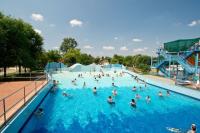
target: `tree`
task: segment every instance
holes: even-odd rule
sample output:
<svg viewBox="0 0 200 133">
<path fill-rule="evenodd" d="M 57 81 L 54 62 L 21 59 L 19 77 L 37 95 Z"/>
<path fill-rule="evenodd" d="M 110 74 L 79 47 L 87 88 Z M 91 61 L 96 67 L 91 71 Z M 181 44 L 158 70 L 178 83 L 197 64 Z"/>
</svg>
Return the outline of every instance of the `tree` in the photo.
<svg viewBox="0 0 200 133">
<path fill-rule="evenodd" d="M 124 57 L 119 55 L 117 55 L 115 54 L 112 59 L 111 62 L 113 64 L 123 64 Z"/>
<path fill-rule="evenodd" d="M 68 64 L 68 66 L 70 66 L 78 62 L 80 62 L 81 54 L 80 49 L 69 49 L 67 53 L 65 53 L 63 57 L 64 63 Z"/>
<path fill-rule="evenodd" d="M 37 58 L 39 54 L 42 50 L 43 40 L 41 36 L 37 33 L 34 30 L 30 24 L 26 23 L 22 20 L 20 19 L 16 19 L 9 16 L 5 16 L 0 13 L 0 58 L 1 62 L 0 63 L 0 67 L 4 67 L 4 77 L 6 77 L 6 68 L 9 67 L 18 65 L 19 67 L 19 72 L 21 72 L 21 66 L 27 67 L 31 67 L 35 66 Z M 34 45 L 32 42 L 33 37 L 34 39 Z"/>
<path fill-rule="evenodd" d="M 47 53 L 46 51 L 46 55 L 48 62 L 59 62 L 61 60 L 61 56 L 58 50 L 49 50 Z"/>
<path fill-rule="evenodd" d="M 80 60 L 78 60 L 79 63 L 84 65 L 88 65 L 93 63 L 94 62 L 94 58 L 90 55 L 83 53 L 82 55 L 81 53 Z"/>
<path fill-rule="evenodd" d="M 64 53 L 67 53 L 69 49 L 73 49 L 77 47 L 78 44 L 77 43 L 75 39 L 73 38 L 64 38 L 62 43 L 60 47 L 60 51 Z"/>
</svg>

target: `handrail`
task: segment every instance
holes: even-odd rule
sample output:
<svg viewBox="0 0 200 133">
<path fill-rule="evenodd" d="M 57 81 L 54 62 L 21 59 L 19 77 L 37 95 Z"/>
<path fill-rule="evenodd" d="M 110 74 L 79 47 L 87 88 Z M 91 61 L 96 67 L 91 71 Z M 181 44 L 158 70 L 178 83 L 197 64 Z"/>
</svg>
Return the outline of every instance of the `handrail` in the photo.
<svg viewBox="0 0 200 133">
<path fill-rule="evenodd" d="M 42 75 L 44 76 L 41 76 L 37 79 L 33 81 L 30 83 L 29 83 L 22 87 L 12 93 L 8 95 L 3 97 L 3 98 L 0 99 L 0 103 L 3 99 L 7 99 L 5 98 L 9 97 L 13 95 L 24 88 L 25 87 L 26 87 L 34 82 L 40 80 L 38 79 L 42 79 L 42 77 L 46 77 L 46 75 Z"/>
<path fill-rule="evenodd" d="M 7 123 L 8 120 L 21 108 L 34 96 L 36 95 L 38 91 L 40 91 L 41 90 L 36 87 L 43 85 L 44 83 L 47 84 L 49 80 L 48 79 L 46 75 L 42 75 L 35 80 L 30 83 L 29 83 L 25 85 L 19 89 L 4 97 L 0 99 L 0 103 L 1 107 L 0 118 L 3 120 L 1 121 L 0 122 L 0 128 Z M 11 96 L 16 95 L 14 94 L 18 94 L 15 96 L 20 96 L 13 102 L 11 102 L 13 97 Z M 40 82 L 38 81 L 45 77 L 45 80 Z M 13 111 L 12 109 L 16 107 L 18 108 Z M 21 102 L 23 103 L 19 105 L 19 106 L 17 105 Z M 30 90 L 27 93 L 26 89 Z M 20 91 L 24 90 L 21 93 Z M 11 112 L 8 111 L 12 110 L 11 111 Z M 18 93 L 19 91 L 20 93 Z M 10 98 L 12 99 L 9 99 Z"/>
</svg>

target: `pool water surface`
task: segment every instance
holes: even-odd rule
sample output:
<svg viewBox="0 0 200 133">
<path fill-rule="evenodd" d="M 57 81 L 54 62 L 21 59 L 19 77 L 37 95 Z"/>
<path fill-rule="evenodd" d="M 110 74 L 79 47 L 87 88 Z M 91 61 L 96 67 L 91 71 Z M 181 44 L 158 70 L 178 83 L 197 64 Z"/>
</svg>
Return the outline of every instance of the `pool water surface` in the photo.
<svg viewBox="0 0 200 133">
<path fill-rule="evenodd" d="M 24 127 L 23 126 L 22 132 L 66 132 L 81 133 L 79 132 L 88 133 L 92 132 L 107 133 L 118 132 L 155 133 L 160 133 L 171 132 L 166 128 L 176 128 L 183 132 L 187 131 L 192 123 L 195 123 L 199 128 L 200 124 L 200 102 L 197 100 L 171 92 L 169 96 L 167 96 L 166 91 L 157 87 L 148 85 L 145 88 L 145 84 L 141 82 L 137 82 L 132 76 L 125 74 L 121 76 L 110 71 L 110 77 L 104 76 L 98 79 L 98 83 L 94 78 L 94 74 L 84 73 L 82 79 L 76 76 L 80 73 L 67 74 L 65 73 L 53 75 L 55 79 L 59 81 L 58 89 L 54 92 L 49 93 L 40 106 L 40 108 L 44 108 L 44 114 L 41 116 L 37 116 L 33 114 Z M 112 105 L 108 104 L 107 101 L 108 96 L 112 96 L 116 104 Z M 136 108 L 130 106 L 130 102 L 133 98 L 136 100 L 137 106 Z M 92 91 L 93 87 L 97 87 L 97 93 L 95 96 Z M 151 102 L 147 104 L 146 99 L 147 95 L 151 97 Z M 112 92 L 115 88 L 118 92 L 117 96 L 113 96 Z M 63 91 L 69 94 L 73 97 L 67 97 L 63 96 Z M 163 97 L 158 96 L 158 91 L 162 91 Z M 76 79 L 76 85 L 72 84 L 71 80 Z M 140 99 L 135 98 L 136 93 L 140 95 Z M 133 86 L 136 86 L 137 91 L 132 91 Z M 113 82 L 116 86 L 115 87 L 111 86 Z M 83 87 L 84 82 L 87 84 Z"/>
</svg>

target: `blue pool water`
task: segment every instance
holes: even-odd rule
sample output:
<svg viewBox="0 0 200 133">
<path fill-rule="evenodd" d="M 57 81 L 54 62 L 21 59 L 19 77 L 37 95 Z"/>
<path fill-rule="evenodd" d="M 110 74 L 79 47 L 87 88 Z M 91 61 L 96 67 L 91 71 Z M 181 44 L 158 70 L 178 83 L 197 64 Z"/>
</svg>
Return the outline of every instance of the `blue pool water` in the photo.
<svg viewBox="0 0 200 133">
<path fill-rule="evenodd" d="M 188 130 L 193 122 L 200 128 L 200 101 L 193 99 L 171 92 L 171 96 L 166 96 L 166 90 L 165 90 L 149 85 L 145 88 L 143 84 L 134 80 L 130 75 L 124 75 L 121 77 L 112 73 L 115 77 L 113 82 L 111 77 L 103 77 L 97 82 L 95 81 L 93 76 L 88 73 L 83 73 L 83 78 L 78 78 L 77 79 L 77 73 L 62 73 L 60 74 L 54 74 L 54 79 L 59 80 L 60 83 L 59 88 L 55 93 L 49 93 L 40 106 L 44 109 L 44 114 L 40 117 L 33 115 L 21 131 L 25 133 L 32 132 L 55 132 L 59 133 L 63 132 L 84 133 L 92 133 L 96 132 L 103 133 L 118 133 L 122 132 L 139 133 L 162 133 L 169 132 L 166 127 L 177 128 L 184 132 Z M 112 89 L 117 89 L 118 95 L 114 99 L 116 103 L 113 107 L 107 103 L 107 97 L 112 95 Z M 137 108 L 130 107 L 129 103 L 132 98 L 138 93 L 142 99 L 136 100 Z M 62 95 L 63 91 L 73 95 L 73 98 L 67 98 Z M 135 92 L 131 90 L 133 86 L 142 87 L 142 89 Z M 70 81 L 76 77 L 78 82 L 75 87 Z M 151 103 L 147 104 L 145 98 L 148 94 L 151 98 Z M 97 95 L 92 94 L 92 89 L 95 85 L 97 88 Z M 164 98 L 157 97 L 159 91 L 162 91 Z M 110 83 L 114 82 L 117 87 L 112 87 Z M 83 83 L 86 82 L 86 87 L 83 88 Z"/>
</svg>

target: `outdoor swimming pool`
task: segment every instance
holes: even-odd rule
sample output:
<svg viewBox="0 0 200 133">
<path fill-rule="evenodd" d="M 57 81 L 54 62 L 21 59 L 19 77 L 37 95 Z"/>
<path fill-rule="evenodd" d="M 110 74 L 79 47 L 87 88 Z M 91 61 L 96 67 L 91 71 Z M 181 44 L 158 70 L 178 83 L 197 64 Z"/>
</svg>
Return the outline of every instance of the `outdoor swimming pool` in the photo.
<svg viewBox="0 0 200 133">
<path fill-rule="evenodd" d="M 94 73 L 90 74 L 90 72 L 82 72 L 83 76 L 82 78 L 77 78 L 78 72 L 66 72 L 55 74 L 53 74 L 53 78 L 59 81 L 58 89 L 53 93 L 49 93 L 42 103 L 39 107 L 44 108 L 44 114 L 39 117 L 33 114 L 24 127 L 23 126 L 22 132 L 73 132 L 82 133 L 89 132 L 104 132 L 102 133 L 111 132 L 128 132 L 147 133 L 151 132 L 158 133 L 168 132 L 167 127 L 180 129 L 182 131 L 187 131 L 192 123 L 195 123 L 199 128 L 200 124 L 200 101 L 170 92 L 171 96 L 166 96 L 166 90 L 164 90 L 154 86 L 147 85 L 147 87 L 141 82 L 137 82 L 132 76 L 125 74 L 121 77 L 117 71 L 117 74 L 113 72 L 107 72 L 115 78 L 112 81 L 112 76 L 109 77 L 105 76 L 100 79 L 98 77 L 98 83 L 94 78 Z M 112 90 L 117 88 L 118 95 L 114 97 L 115 105 L 108 105 L 107 100 L 108 96 L 112 95 Z M 132 98 L 134 98 L 137 93 L 142 97 L 138 100 L 136 100 L 137 108 L 133 108 L 129 104 Z M 66 92 L 74 97 L 71 98 L 64 97 L 62 92 Z M 146 103 L 145 99 L 148 94 L 151 98 L 151 103 Z M 96 86 L 97 88 L 97 95 L 92 94 L 92 88 Z M 159 91 L 162 91 L 164 97 L 162 98 L 157 95 Z M 73 85 L 71 81 L 76 78 L 77 80 L 76 85 Z M 137 91 L 132 91 L 133 86 L 137 86 Z M 111 86 L 113 81 L 117 87 Z M 83 87 L 84 82 L 87 84 Z M 142 89 L 139 89 L 140 85 Z"/>
</svg>

